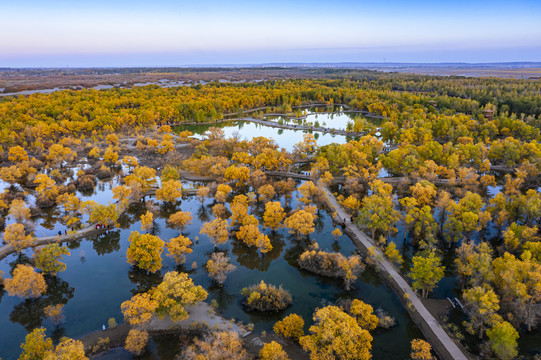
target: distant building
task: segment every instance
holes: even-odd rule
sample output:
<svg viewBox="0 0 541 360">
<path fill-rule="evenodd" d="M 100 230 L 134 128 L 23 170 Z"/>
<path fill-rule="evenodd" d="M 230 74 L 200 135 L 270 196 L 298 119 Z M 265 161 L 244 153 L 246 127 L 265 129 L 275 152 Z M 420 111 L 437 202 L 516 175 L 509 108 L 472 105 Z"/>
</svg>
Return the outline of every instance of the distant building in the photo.
<svg viewBox="0 0 541 360">
<path fill-rule="evenodd" d="M 429 105 L 427 106 L 434 106 L 432 107 L 437 108 L 437 101 L 433 100 L 429 100 L 427 104 Z"/>
<path fill-rule="evenodd" d="M 494 116 L 494 112 L 492 110 L 488 109 L 484 110 L 483 109 L 482 113 L 486 120 L 488 121 L 492 121 Z"/>
</svg>

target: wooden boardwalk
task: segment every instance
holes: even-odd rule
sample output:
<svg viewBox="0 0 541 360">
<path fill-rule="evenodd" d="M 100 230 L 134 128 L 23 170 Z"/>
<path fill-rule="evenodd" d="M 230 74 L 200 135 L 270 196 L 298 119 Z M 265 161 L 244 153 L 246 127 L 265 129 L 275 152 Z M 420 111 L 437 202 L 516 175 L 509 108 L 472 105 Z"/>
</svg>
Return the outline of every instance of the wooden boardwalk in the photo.
<svg viewBox="0 0 541 360">
<path fill-rule="evenodd" d="M 374 248 L 376 255 L 374 259 L 379 266 L 384 276 L 385 274 L 392 286 L 399 294 L 402 299 L 407 298 L 410 302 L 414 310 L 406 306 L 412 317 L 442 359 L 449 360 L 466 360 L 468 359 L 457 345 L 443 329 L 438 321 L 434 318 L 408 283 L 395 268 L 386 258 L 383 252 L 373 243 L 372 239 L 359 229 L 358 226 L 350 221 L 350 217 L 339 204 L 336 199 L 327 187 L 318 182 L 318 186 L 326 193 L 329 203 L 336 211 L 339 219 L 343 221 L 355 244 L 366 253 L 369 248 Z"/>
</svg>

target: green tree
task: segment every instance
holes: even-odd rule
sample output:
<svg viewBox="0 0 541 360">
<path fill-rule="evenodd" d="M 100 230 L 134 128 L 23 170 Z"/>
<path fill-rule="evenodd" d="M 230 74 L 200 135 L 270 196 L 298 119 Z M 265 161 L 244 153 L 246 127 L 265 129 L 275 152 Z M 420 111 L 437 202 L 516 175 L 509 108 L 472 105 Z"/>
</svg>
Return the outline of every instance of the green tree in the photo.
<svg viewBox="0 0 541 360">
<path fill-rule="evenodd" d="M 387 239 L 391 232 L 396 230 L 395 225 L 400 218 L 400 213 L 393 207 L 392 186 L 379 180 L 375 180 L 370 185 L 370 187 L 372 194 L 362 199 L 362 206 L 360 210 L 358 220 L 360 226 L 367 228 L 371 231 L 371 235 L 373 240 L 375 239 L 376 232 L 382 232 Z"/>
<path fill-rule="evenodd" d="M 70 252 L 67 248 L 62 246 L 57 243 L 52 243 L 36 249 L 33 257 L 36 262 L 36 267 L 41 270 L 45 274 L 50 274 L 56 276 L 58 273 L 66 270 L 66 265 L 59 261 L 64 255 L 70 256 Z"/>
<path fill-rule="evenodd" d="M 487 330 L 487 335 L 489 339 L 489 343 L 492 350 L 497 357 L 502 360 L 509 360 L 515 358 L 518 354 L 517 346 L 518 348 L 517 340 L 519 337 L 518 333 L 511 324 L 506 321 L 503 321 L 496 324 L 491 328 Z"/>
<path fill-rule="evenodd" d="M 499 309 L 499 301 L 498 297 L 488 285 L 484 287 L 476 287 L 466 290 L 463 295 L 465 303 L 465 311 L 469 316 L 469 320 L 464 324 L 468 332 L 472 334 L 479 333 L 479 339 L 483 338 L 485 327 L 491 324 L 497 319 L 497 312 Z"/>
<path fill-rule="evenodd" d="M 427 254 L 426 253 L 419 256 L 414 256 L 412 260 L 414 266 L 410 269 L 411 273 L 409 275 L 413 282 L 412 285 L 413 289 L 422 291 L 422 296 L 427 297 L 429 292 L 431 292 L 436 286 L 439 281 L 443 278 L 445 267 L 441 265 L 441 258 L 432 251 Z"/>
</svg>

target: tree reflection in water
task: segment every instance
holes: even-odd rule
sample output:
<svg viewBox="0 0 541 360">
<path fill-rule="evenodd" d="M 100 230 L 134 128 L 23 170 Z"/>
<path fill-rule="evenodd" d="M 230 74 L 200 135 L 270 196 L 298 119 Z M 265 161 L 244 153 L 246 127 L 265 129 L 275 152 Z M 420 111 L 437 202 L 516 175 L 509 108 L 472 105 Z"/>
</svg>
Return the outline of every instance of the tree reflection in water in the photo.
<svg viewBox="0 0 541 360">
<path fill-rule="evenodd" d="M 19 265 L 29 265 L 34 266 L 34 265 L 30 257 L 24 253 L 19 253 L 15 258 L 13 261 L 9 262 L 10 272 L 10 274 L 12 274 L 14 269 Z"/>
<path fill-rule="evenodd" d="M 57 277 L 49 276 L 44 276 L 47 284 L 47 291 L 45 295 L 36 299 L 28 299 L 15 306 L 10 314 L 10 321 L 21 324 L 29 333 L 35 328 L 41 326 L 44 318 L 44 310 L 47 305 L 66 304 L 74 297 L 75 289 L 69 285 L 69 283 Z"/>
<path fill-rule="evenodd" d="M 67 247 L 70 249 L 76 249 L 80 247 L 82 240 L 78 240 L 74 241 L 71 241 L 67 242 Z"/>
<path fill-rule="evenodd" d="M 202 223 L 208 222 L 210 219 L 210 213 L 206 208 L 206 207 L 202 205 L 197 211 L 197 214 L 198 218 L 201 222 Z"/>
<path fill-rule="evenodd" d="M 42 216 L 43 221 L 39 224 L 44 228 L 49 230 L 53 230 L 56 224 L 60 222 L 61 218 L 61 214 L 60 210 L 58 206 L 42 209 L 41 210 L 44 214 L 44 216 Z"/>
<path fill-rule="evenodd" d="M 173 203 L 165 202 L 160 204 L 159 209 L 159 217 L 164 219 L 168 219 L 170 215 L 171 215 L 177 211 L 178 207 L 182 202 L 181 200 L 176 201 L 178 202 Z"/>
<path fill-rule="evenodd" d="M 130 281 L 135 285 L 135 288 L 130 291 L 134 295 L 149 291 L 153 287 L 157 286 L 162 282 L 163 278 L 160 270 L 155 273 L 151 273 L 147 271 L 134 266 L 132 266 L 128 273 Z"/>
<path fill-rule="evenodd" d="M 235 239 L 232 241 L 233 246 L 232 253 L 237 256 L 237 261 L 240 265 L 252 270 L 256 269 L 260 271 L 267 271 L 272 261 L 279 258 L 285 243 L 282 239 L 282 236 L 278 233 L 272 232 L 268 235 L 271 242 L 272 250 L 264 254 L 259 254 L 256 247 L 248 247 L 242 241 Z"/>
<path fill-rule="evenodd" d="M 99 256 L 111 253 L 120 249 L 120 230 L 114 230 L 112 231 L 108 231 L 97 236 L 93 241 L 93 248 Z"/>
<path fill-rule="evenodd" d="M 318 209 L 315 220 L 314 221 L 315 229 L 318 233 L 322 231 L 324 231 L 323 230 L 325 226 L 325 215 Z"/>
<path fill-rule="evenodd" d="M 208 287 L 208 291 L 211 296 L 218 304 L 219 310 L 223 310 L 227 309 L 229 305 L 233 304 L 234 301 L 236 301 L 237 295 L 228 293 L 228 292 L 225 286 L 220 286 L 216 281 L 212 281 L 210 286 Z"/>
</svg>

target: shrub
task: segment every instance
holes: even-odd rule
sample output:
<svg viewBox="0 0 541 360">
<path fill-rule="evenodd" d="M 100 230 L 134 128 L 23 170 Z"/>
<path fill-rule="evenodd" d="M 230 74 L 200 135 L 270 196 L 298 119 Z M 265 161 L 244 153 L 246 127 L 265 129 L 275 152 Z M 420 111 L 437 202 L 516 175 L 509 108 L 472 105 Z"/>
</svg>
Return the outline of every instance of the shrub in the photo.
<svg viewBox="0 0 541 360">
<path fill-rule="evenodd" d="M 251 358 L 243 347 L 243 343 L 236 332 L 224 332 L 215 332 L 206 336 L 203 340 L 195 339 L 193 345 L 187 348 L 182 357 L 188 360 L 211 359 L 224 359 L 247 360 Z"/>
<path fill-rule="evenodd" d="M 336 278 L 343 278 L 346 290 L 350 289 L 352 283 L 356 280 L 358 275 L 364 270 L 364 265 L 358 255 L 353 255 L 347 258 L 339 253 L 330 253 L 318 250 L 317 245 L 315 250 L 308 250 L 301 254 L 298 263 L 301 268 L 320 275 Z"/>
<path fill-rule="evenodd" d="M 83 175 L 77 179 L 76 184 L 78 190 L 89 190 L 93 189 L 96 185 L 96 183 L 95 179 L 93 175 Z"/>
<path fill-rule="evenodd" d="M 393 327 L 396 326 L 396 319 L 380 308 L 378 308 L 375 312 L 376 317 L 377 315 L 378 321 L 378 327 L 385 328 L 383 329 L 388 329 Z"/>
<path fill-rule="evenodd" d="M 244 296 L 243 303 L 249 311 L 280 311 L 288 307 L 292 302 L 292 298 L 289 292 L 281 287 L 277 287 L 273 285 L 267 285 L 263 280 L 259 284 L 250 286 L 249 288 L 244 288 L 241 293 Z"/>
<path fill-rule="evenodd" d="M 116 319 L 113 317 L 108 320 L 108 328 L 112 328 L 111 329 L 116 327 L 117 326 Z"/>
<path fill-rule="evenodd" d="M 91 348 L 90 352 L 93 353 L 97 353 L 105 350 L 109 347 L 110 343 L 110 338 L 108 337 L 104 338 L 99 338 L 97 343 Z"/>
</svg>

